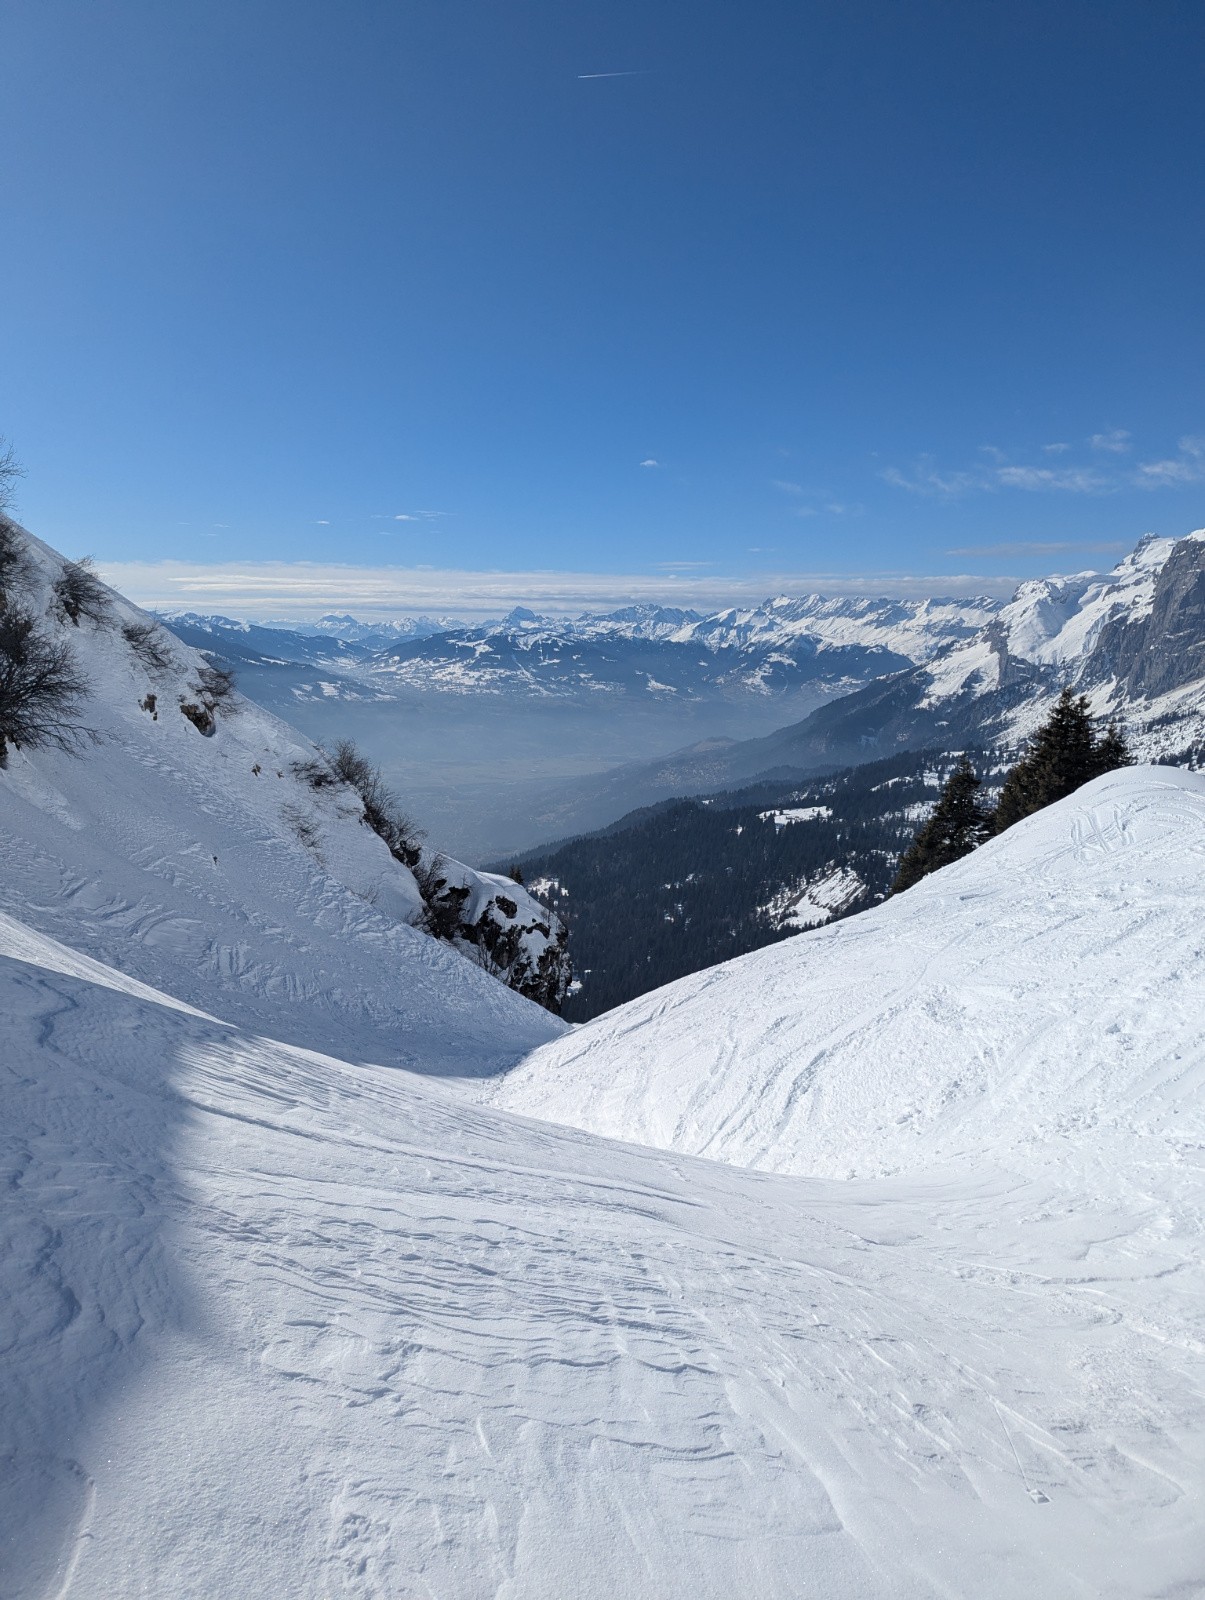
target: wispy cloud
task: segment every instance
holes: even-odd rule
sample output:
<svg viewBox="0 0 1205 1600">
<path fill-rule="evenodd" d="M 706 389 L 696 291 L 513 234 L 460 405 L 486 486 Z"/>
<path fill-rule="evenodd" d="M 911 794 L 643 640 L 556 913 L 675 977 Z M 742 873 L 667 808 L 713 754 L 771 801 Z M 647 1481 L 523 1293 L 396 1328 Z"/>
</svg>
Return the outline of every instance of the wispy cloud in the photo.
<svg viewBox="0 0 1205 1600">
<path fill-rule="evenodd" d="M 360 567 L 331 563 L 211 563 L 172 561 L 145 563 L 100 562 L 103 578 L 143 606 L 159 610 L 195 610 L 253 619 L 300 620 L 338 609 L 368 618 L 432 612 L 470 618 L 498 616 L 520 604 L 555 615 L 610 608 L 647 600 L 709 609 L 758 602 L 775 593 L 892 596 L 1010 594 L 1015 580 L 968 574 L 916 575 L 894 571 L 864 573 L 773 571 L 722 575 L 683 563 L 634 574 L 602 574 L 544 570 L 500 572 L 393 566 Z"/>
<path fill-rule="evenodd" d="M 401 522 L 426 522 L 451 516 L 450 511 L 422 509 L 405 511 L 398 513 L 375 513 L 371 514 L 370 520 Z"/>
<path fill-rule="evenodd" d="M 1111 486 L 1109 480 L 1097 471 L 1086 467 L 1057 468 L 1007 463 L 1001 460 L 972 470 L 940 471 L 929 458 L 921 458 L 909 473 L 890 466 L 881 475 L 887 483 L 918 495 L 953 499 L 972 492 L 990 492 L 1006 489 L 1096 494 L 1107 492 Z"/>
<path fill-rule="evenodd" d="M 643 460 L 639 464 L 642 468 L 653 469 L 659 468 L 661 464 L 657 459 L 649 457 Z"/>
<path fill-rule="evenodd" d="M 648 75 L 652 69 L 633 69 L 625 70 L 577 74 L 578 81 L 586 81 L 603 79 L 620 78 L 643 75 Z"/>
<path fill-rule="evenodd" d="M 1189 437 L 1179 440 L 1179 452 L 1175 457 L 1139 464 L 1134 479 L 1140 487 L 1151 488 L 1188 485 L 1205 481 L 1205 437 Z"/>
<path fill-rule="evenodd" d="M 883 469 L 881 476 L 888 484 L 918 495 L 954 498 L 971 490 L 989 487 L 984 471 L 940 471 L 931 457 L 925 456 L 918 459 L 909 473 L 892 466 Z"/>
<path fill-rule="evenodd" d="M 945 551 L 945 555 L 954 558 L 978 558 L 1025 559 L 1044 558 L 1067 553 L 1097 553 L 1120 554 L 1130 547 L 1122 541 L 1013 541 L 953 548 Z"/>
<path fill-rule="evenodd" d="M 1091 448 L 1096 451 L 1115 454 L 1126 454 L 1131 446 L 1131 436 L 1128 430 L 1114 429 L 1106 432 L 1093 434 L 1088 441 Z"/>
<path fill-rule="evenodd" d="M 1053 491 L 1089 494 L 1106 493 L 1111 486 L 1108 479 L 1090 468 L 1045 468 L 1023 465 L 1003 465 L 994 470 L 995 483 L 1004 488 L 1015 488 L 1031 491 Z"/>
<path fill-rule="evenodd" d="M 772 479 L 770 485 L 783 493 L 794 496 L 802 496 L 805 492 L 802 485 L 788 480 Z"/>
<path fill-rule="evenodd" d="M 917 495 L 953 500 L 966 494 L 1012 490 L 1066 494 L 1103 495 L 1134 487 L 1149 489 L 1178 487 L 1205 482 L 1205 436 L 1181 437 L 1176 455 L 1131 465 L 1120 460 L 1133 449 L 1129 431 L 1116 429 L 1090 436 L 1087 444 L 1097 459 L 1056 466 L 1013 461 L 996 446 L 983 446 L 979 452 L 989 460 L 970 468 L 953 470 L 940 469 L 932 456 L 921 456 L 908 471 L 890 465 L 879 474 L 885 482 Z M 1064 456 L 1072 447 L 1061 441 L 1041 446 L 1045 456 Z"/>
</svg>

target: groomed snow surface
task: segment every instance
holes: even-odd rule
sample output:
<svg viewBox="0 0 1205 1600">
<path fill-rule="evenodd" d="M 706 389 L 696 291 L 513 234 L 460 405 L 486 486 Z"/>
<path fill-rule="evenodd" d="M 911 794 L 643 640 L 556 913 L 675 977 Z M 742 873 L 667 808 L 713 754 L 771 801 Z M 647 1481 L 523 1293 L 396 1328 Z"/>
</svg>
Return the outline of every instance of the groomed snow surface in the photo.
<svg viewBox="0 0 1205 1600">
<path fill-rule="evenodd" d="M 124 757 L 90 791 L 64 757 L 15 760 L 0 789 L 8 857 L 0 946 L 0 1591 L 5 1597 L 444 1600 L 770 1596 L 844 1600 L 1189 1596 L 1205 1593 L 1205 1424 L 1201 1264 L 1205 930 L 1205 778 L 1152 768 L 1104 779 L 886 906 L 669 987 L 573 1033 L 372 904 L 368 875 L 387 868 L 345 818 L 318 819 L 322 864 L 271 820 L 244 757 L 288 732 L 248 718 L 209 778 L 182 737 L 153 747 L 132 714 L 110 742 Z M 480 1086 L 538 1045 L 483 1105 Z"/>
</svg>

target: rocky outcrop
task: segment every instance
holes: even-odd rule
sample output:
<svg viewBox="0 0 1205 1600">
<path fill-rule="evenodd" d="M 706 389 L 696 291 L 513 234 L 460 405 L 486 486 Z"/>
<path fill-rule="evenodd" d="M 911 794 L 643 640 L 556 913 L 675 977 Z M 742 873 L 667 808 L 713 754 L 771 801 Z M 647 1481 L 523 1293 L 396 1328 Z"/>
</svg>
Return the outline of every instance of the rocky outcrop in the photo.
<svg viewBox="0 0 1205 1600">
<path fill-rule="evenodd" d="M 1185 539 L 1175 545 L 1157 580 L 1151 612 L 1142 625 L 1139 639 L 1139 624 L 1130 630 L 1137 646 L 1125 680 L 1128 695 L 1150 699 L 1199 680 L 1205 680 L 1205 540 Z"/>
</svg>

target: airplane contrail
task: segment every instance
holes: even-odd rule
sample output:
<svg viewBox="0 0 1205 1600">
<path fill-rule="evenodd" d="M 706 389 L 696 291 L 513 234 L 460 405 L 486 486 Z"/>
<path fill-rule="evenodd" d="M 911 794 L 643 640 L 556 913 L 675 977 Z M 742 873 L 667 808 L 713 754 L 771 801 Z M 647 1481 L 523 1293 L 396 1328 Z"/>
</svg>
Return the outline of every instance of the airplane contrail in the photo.
<svg viewBox="0 0 1205 1600">
<path fill-rule="evenodd" d="M 603 72 L 577 75 L 578 81 L 621 77 L 625 76 L 644 75 L 652 69 L 635 69 L 637 70 Z"/>
</svg>

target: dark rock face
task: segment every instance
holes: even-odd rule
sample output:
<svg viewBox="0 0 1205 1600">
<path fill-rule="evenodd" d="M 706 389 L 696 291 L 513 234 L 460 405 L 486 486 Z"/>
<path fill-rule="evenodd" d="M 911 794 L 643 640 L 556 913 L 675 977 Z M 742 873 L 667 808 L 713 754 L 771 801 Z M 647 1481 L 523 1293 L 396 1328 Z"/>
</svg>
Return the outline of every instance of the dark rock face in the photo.
<svg viewBox="0 0 1205 1600">
<path fill-rule="evenodd" d="M 1125 684 L 1129 695 L 1151 698 L 1205 677 L 1205 540 L 1183 540 L 1176 544 L 1158 577 L 1150 616 L 1141 624 L 1133 625 L 1135 635 L 1140 627 L 1144 635 L 1129 665 Z"/>
<path fill-rule="evenodd" d="M 1149 618 L 1133 619 L 1120 604 L 1102 629 L 1084 666 L 1080 679 L 1085 688 L 1112 680 L 1125 684 L 1140 658 L 1147 632 Z"/>
</svg>

